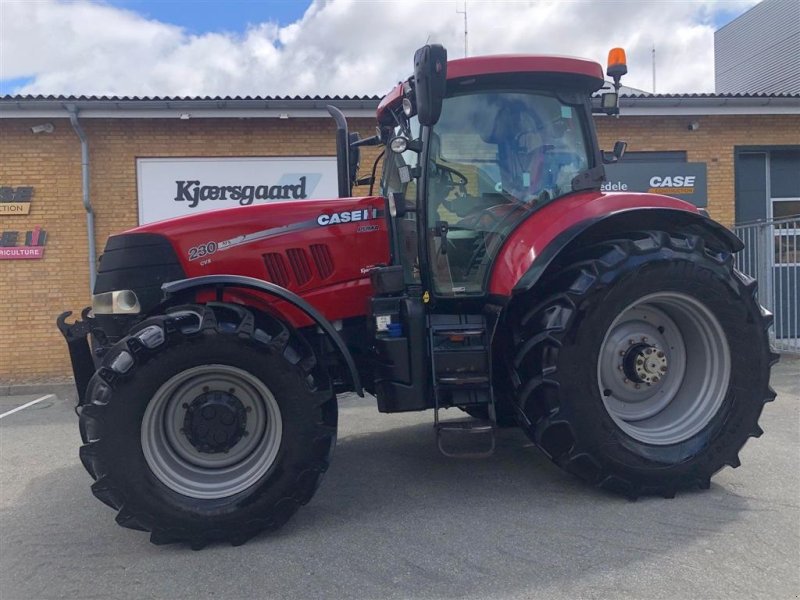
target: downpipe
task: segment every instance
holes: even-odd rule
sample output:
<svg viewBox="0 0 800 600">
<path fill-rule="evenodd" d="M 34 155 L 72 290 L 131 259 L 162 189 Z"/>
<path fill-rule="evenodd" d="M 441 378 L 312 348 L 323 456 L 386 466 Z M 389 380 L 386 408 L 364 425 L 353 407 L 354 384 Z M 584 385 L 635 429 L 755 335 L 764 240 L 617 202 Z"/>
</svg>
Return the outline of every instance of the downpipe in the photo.
<svg viewBox="0 0 800 600">
<path fill-rule="evenodd" d="M 66 108 L 69 115 L 70 122 L 80 141 L 81 147 L 81 161 L 82 193 L 83 205 L 86 212 L 87 225 L 88 247 L 89 274 L 90 280 L 90 294 L 94 290 L 96 275 L 96 248 L 95 235 L 94 212 L 90 199 L 89 186 L 89 163 L 88 140 L 79 120 L 77 108 L 73 105 L 68 105 Z"/>
</svg>

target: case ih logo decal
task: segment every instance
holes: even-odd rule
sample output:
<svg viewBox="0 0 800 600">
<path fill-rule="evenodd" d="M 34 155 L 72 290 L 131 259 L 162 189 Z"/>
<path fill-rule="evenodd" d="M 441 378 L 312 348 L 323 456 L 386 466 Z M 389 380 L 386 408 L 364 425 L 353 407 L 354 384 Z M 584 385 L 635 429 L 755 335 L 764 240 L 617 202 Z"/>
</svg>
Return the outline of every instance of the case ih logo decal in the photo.
<svg viewBox="0 0 800 600">
<path fill-rule="evenodd" d="M 329 215 L 325 214 L 317 216 L 317 223 L 321 226 L 325 226 L 337 224 L 343 224 L 370 220 L 378 218 L 380 212 L 375 208 L 370 209 L 362 209 L 338 212 Z"/>
<path fill-rule="evenodd" d="M 0 260 L 8 260 L 39 259 L 43 258 L 45 244 L 47 236 L 46 231 L 37 226 L 31 231 L 24 232 L 24 244 L 20 246 L 20 232 L 16 231 L 3 231 L 0 235 Z"/>
<path fill-rule="evenodd" d="M 0 186 L 0 215 L 25 215 L 30 213 L 30 205 L 33 193 L 33 187 L 18 187 Z"/>
<path fill-rule="evenodd" d="M 200 202 L 211 201 L 231 201 L 243 206 L 250 205 L 256 200 L 276 200 L 303 199 L 307 198 L 306 188 L 307 180 L 306 176 L 299 176 L 297 184 L 277 185 L 244 185 L 222 186 L 202 185 L 199 180 L 179 180 L 175 181 L 177 188 L 175 202 L 188 202 L 190 208 L 196 208 Z"/>
</svg>

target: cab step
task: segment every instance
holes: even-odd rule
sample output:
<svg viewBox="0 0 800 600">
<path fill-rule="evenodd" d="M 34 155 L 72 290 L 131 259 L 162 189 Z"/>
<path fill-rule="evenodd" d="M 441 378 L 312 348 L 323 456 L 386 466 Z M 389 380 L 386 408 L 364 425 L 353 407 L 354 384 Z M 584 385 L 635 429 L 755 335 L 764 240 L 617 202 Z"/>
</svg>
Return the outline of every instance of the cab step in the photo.
<svg viewBox="0 0 800 600">
<path fill-rule="evenodd" d="M 438 450 L 445 456 L 451 458 L 486 458 L 492 456 L 496 448 L 495 435 L 495 425 L 489 421 L 478 420 L 462 421 L 437 422 L 435 426 Z M 475 450 L 476 443 L 482 449 Z"/>
<path fill-rule="evenodd" d="M 439 450 L 445 456 L 455 458 L 483 458 L 493 455 L 495 448 L 495 426 L 492 420 L 477 420 L 439 421 L 440 408 L 487 405 L 489 414 L 494 419 L 494 402 L 492 389 L 490 348 L 491 338 L 484 314 L 435 314 L 429 316 L 429 338 L 434 400 L 434 426 Z"/>
</svg>

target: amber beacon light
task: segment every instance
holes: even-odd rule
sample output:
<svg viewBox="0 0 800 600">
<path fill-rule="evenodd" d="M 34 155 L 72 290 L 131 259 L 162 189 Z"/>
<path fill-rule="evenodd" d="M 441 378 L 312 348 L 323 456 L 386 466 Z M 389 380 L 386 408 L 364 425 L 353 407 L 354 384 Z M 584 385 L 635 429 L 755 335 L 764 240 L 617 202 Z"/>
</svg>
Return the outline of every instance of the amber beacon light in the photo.
<svg viewBox="0 0 800 600">
<path fill-rule="evenodd" d="M 624 49 L 617 47 L 619 48 L 614 48 L 609 51 L 608 58 L 607 75 L 617 80 L 627 73 L 627 64 L 626 55 Z"/>
</svg>

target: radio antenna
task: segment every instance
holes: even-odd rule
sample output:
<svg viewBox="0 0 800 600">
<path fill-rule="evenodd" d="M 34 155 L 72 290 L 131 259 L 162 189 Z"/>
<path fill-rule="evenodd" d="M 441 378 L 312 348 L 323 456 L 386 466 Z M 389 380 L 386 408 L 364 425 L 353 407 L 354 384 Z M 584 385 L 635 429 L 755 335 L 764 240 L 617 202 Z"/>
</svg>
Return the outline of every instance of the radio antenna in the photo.
<svg viewBox="0 0 800 600">
<path fill-rule="evenodd" d="M 464 24 L 464 57 L 466 58 L 468 55 L 468 29 L 467 6 L 467 0 L 464 0 L 464 10 L 458 10 L 458 4 L 456 12 L 458 14 L 463 14 Z"/>
<path fill-rule="evenodd" d="M 653 93 L 656 94 L 656 50 L 655 43 L 653 43 L 652 50 L 652 83 Z"/>
</svg>

